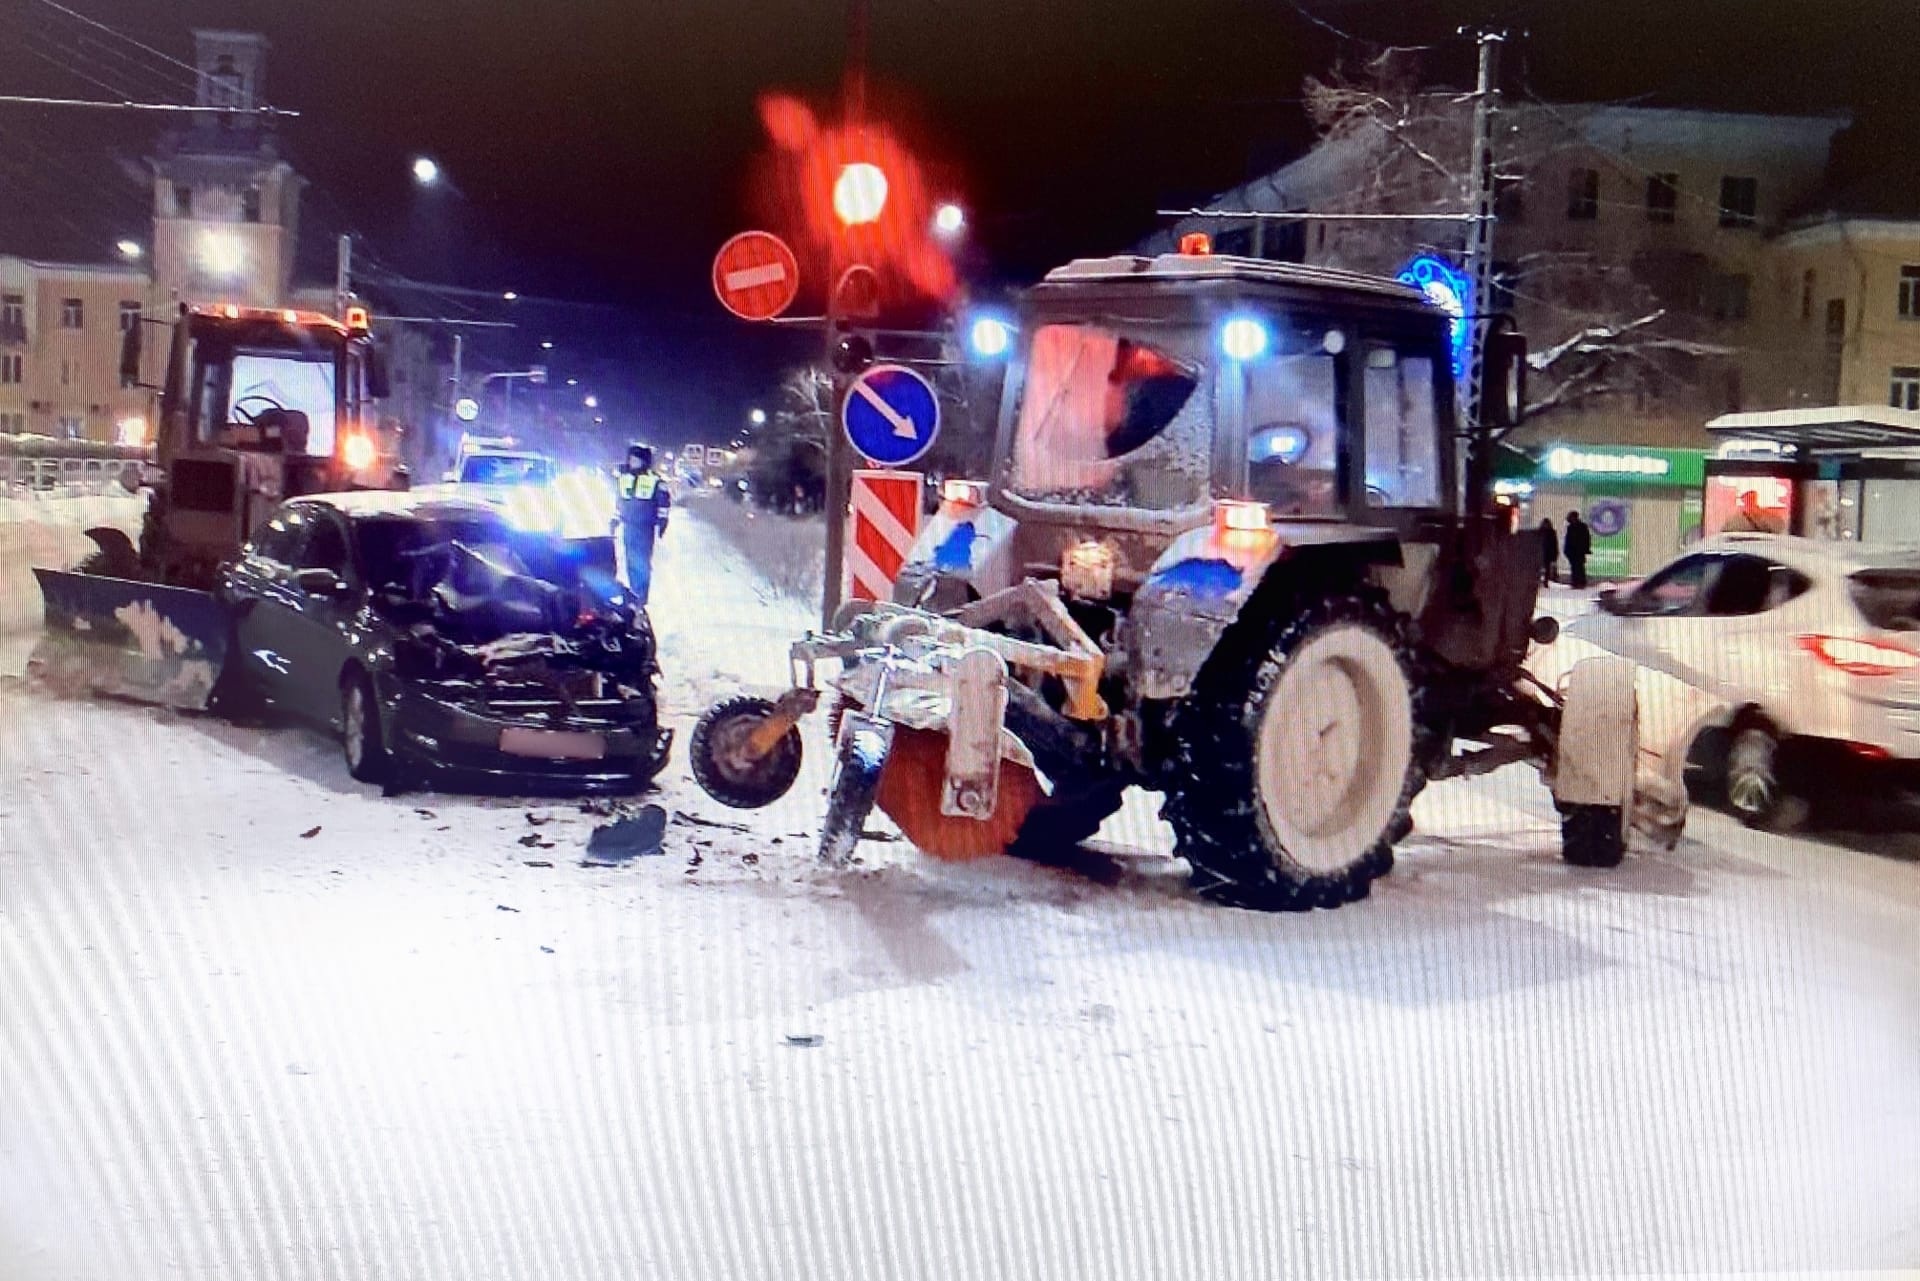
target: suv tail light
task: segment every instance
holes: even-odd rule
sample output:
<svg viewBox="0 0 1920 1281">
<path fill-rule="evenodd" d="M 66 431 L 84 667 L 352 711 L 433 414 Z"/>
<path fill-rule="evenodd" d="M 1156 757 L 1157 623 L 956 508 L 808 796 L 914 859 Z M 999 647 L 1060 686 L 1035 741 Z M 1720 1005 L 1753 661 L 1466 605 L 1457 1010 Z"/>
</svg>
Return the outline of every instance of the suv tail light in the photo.
<svg viewBox="0 0 1920 1281">
<path fill-rule="evenodd" d="M 1796 639 L 1801 647 L 1824 663 L 1848 675 L 1867 677 L 1893 676 L 1913 671 L 1920 666 L 1920 654 L 1899 646 L 1865 639 L 1803 634 Z"/>
</svg>

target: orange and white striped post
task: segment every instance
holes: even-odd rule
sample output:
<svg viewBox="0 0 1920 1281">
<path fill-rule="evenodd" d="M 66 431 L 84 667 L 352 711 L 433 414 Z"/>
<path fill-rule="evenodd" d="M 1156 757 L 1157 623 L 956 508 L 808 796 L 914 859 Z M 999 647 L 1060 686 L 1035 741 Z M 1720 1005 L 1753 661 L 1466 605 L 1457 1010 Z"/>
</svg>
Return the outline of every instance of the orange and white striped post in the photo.
<svg viewBox="0 0 1920 1281">
<path fill-rule="evenodd" d="M 923 475 L 917 472 L 884 470 L 855 470 L 852 475 L 847 565 L 848 598 L 875 602 L 890 599 L 892 586 L 918 534 L 922 511 Z"/>
</svg>

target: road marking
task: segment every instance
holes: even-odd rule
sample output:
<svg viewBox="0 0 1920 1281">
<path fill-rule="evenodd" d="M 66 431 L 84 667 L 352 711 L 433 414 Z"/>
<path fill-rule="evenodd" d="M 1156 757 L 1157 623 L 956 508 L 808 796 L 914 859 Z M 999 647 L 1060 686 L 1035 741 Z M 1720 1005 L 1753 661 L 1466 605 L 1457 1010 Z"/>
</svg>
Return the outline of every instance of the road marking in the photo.
<svg viewBox="0 0 1920 1281">
<path fill-rule="evenodd" d="M 911 420 L 901 415 L 865 381 L 855 383 L 854 392 L 859 395 L 890 423 L 896 436 L 905 439 L 914 439 L 918 435 Z"/>
<path fill-rule="evenodd" d="M 725 273 L 723 278 L 726 288 L 732 292 L 785 281 L 787 274 L 784 264 L 775 263 L 739 269 Z"/>
</svg>

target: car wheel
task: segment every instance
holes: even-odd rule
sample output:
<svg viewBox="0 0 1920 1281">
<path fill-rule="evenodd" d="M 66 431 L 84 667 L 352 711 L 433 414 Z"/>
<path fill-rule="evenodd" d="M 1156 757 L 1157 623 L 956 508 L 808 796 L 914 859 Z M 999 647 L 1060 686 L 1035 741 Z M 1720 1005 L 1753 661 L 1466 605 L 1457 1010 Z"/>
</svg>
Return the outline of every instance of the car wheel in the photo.
<svg viewBox="0 0 1920 1281">
<path fill-rule="evenodd" d="M 1748 827 L 1773 831 L 1793 830 L 1804 823 L 1809 809 L 1806 800 L 1791 793 L 1781 779 L 1781 743 L 1769 726 L 1750 722 L 1735 730 L 1728 745 L 1725 773 L 1727 806 Z"/>
<path fill-rule="evenodd" d="M 343 752 L 349 773 L 356 781 L 384 785 L 391 781 L 394 772 L 392 758 L 385 744 L 381 728 L 378 705 L 370 677 L 364 671 L 354 671 L 342 680 L 342 738 Z"/>
</svg>

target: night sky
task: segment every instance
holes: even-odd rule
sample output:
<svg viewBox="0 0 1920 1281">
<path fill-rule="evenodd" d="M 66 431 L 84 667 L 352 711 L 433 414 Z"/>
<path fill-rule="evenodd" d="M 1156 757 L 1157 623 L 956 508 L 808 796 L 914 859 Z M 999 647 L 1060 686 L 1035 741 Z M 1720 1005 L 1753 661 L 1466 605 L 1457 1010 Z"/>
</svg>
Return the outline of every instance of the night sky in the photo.
<svg viewBox="0 0 1920 1281">
<path fill-rule="evenodd" d="M 707 292 L 711 253 L 758 205 L 747 185 L 765 143 L 754 102 L 766 90 L 787 90 L 830 109 L 844 68 L 845 0 L 63 0 L 91 16 L 185 60 L 192 25 L 262 30 L 273 40 L 267 97 L 303 115 L 281 129 L 291 156 L 313 183 L 304 210 L 311 249 L 340 229 L 360 233 L 372 264 L 419 279 L 603 306 L 523 307 L 515 336 L 489 353 L 498 362 L 532 358 L 540 338 L 554 338 L 565 361 L 598 358 L 631 375 L 642 417 L 684 421 L 688 435 L 723 434 L 808 344 L 727 318 Z M 1892 167 L 1918 174 L 1920 5 L 1908 0 L 1461 3 L 1441 0 L 1182 0 L 1157 6 L 1120 0 L 871 0 L 870 100 L 972 213 L 965 276 L 983 291 L 1023 281 L 1069 256 L 1123 247 L 1155 226 L 1155 206 L 1204 198 L 1295 156 L 1310 136 L 1298 102 L 1302 75 L 1366 55 L 1368 41 L 1427 45 L 1431 78 L 1456 85 L 1471 81 L 1471 43 L 1452 34 L 1461 23 L 1494 20 L 1526 33 L 1511 44 L 1503 81 L 1509 93 L 1742 109 L 1851 111 L 1858 125 L 1843 143 L 1846 178 Z M 11 37 L 23 22 L 71 28 L 34 0 L 0 0 L 0 85 L 101 97 L 71 66 L 114 80 L 106 53 L 76 38 L 34 59 Z M 31 199 L 54 200 L 59 182 L 35 192 L 19 158 L 125 142 L 127 125 L 0 107 L 0 182 Z M 415 191 L 407 162 L 422 152 L 439 159 L 455 190 Z M 458 294 L 445 304 L 507 317 L 504 304 Z M 684 434 L 659 420 L 646 430 Z"/>
</svg>

